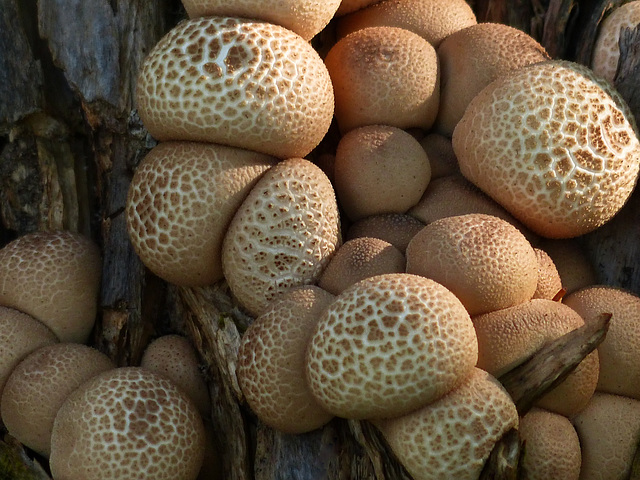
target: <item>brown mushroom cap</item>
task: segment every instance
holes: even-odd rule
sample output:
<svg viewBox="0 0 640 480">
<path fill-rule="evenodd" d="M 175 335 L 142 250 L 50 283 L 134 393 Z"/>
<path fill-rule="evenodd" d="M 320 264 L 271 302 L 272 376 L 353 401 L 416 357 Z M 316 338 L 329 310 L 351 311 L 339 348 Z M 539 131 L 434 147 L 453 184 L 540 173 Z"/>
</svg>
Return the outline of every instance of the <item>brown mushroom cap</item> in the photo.
<svg viewBox="0 0 640 480">
<path fill-rule="evenodd" d="M 0 399 L 5 384 L 11 373 L 21 360 L 34 350 L 58 342 L 56 335 L 45 325 L 31 316 L 11 308 L 0 306 Z"/>
<path fill-rule="evenodd" d="M 266 311 L 252 323 L 242 337 L 238 358 L 238 382 L 251 408 L 264 423 L 285 433 L 303 433 L 319 428 L 333 418 L 333 415 L 320 406 L 311 394 L 305 379 L 305 361 L 307 344 L 322 313 L 336 297 L 316 286 L 305 286 L 292 289 L 279 296 L 270 303 Z"/>
<path fill-rule="evenodd" d="M 259 177 L 276 162 L 275 158 L 247 150 L 215 144 L 188 142 L 162 142 L 150 151 L 136 169 L 129 188 L 126 213 L 129 236 L 136 252 L 148 268 L 166 281 L 182 286 L 199 286 L 211 284 L 223 278 L 221 256 L 223 237 L 234 214 Z"/>
<path fill-rule="evenodd" d="M 640 166 L 640 144 L 634 130 L 635 124 L 624 102 L 611 86 L 598 79 L 585 67 L 562 61 L 548 61 L 520 68 L 492 82 L 472 100 L 453 134 L 453 145 L 462 173 L 470 180 L 536 233 L 550 238 L 565 238 L 578 236 L 593 230 L 607 222 L 624 204 L 635 186 Z"/>
<path fill-rule="evenodd" d="M 447 478 L 459 480 L 474 480 L 479 478 L 482 469 L 496 442 L 509 430 L 518 426 L 518 413 L 511 398 L 498 381 L 486 372 L 477 368 L 472 370 L 463 383 L 439 399 L 405 416 L 376 422 L 384 437 L 397 457 L 411 475 L 414 480 L 433 480 Z"/>
<path fill-rule="evenodd" d="M 211 16 L 246 17 L 276 24 L 284 27 L 300 35 L 303 39 L 308 41 L 324 28 L 329 22 L 340 5 L 340 0 L 287 0 L 267 3 L 260 0 L 235 0 L 231 3 L 227 0 L 181 0 L 190 18 L 196 17 Z"/>
<path fill-rule="evenodd" d="M 536 289 L 538 273 L 537 259 L 532 246 L 520 231 L 507 222 L 495 216 L 480 214 L 469 214 L 439 219 L 425 226 L 410 242 L 406 250 L 407 272 L 428 277 L 444 285 L 458 297 L 471 315 L 475 315 L 512 306 L 530 300 Z"/>
<path fill-rule="evenodd" d="M 554 263 L 550 256 L 543 250 L 538 248 L 534 248 L 535 253 L 538 261 L 538 278 L 536 290 L 532 298 L 543 298 L 553 300 L 562 289 L 562 281 Z"/>
<path fill-rule="evenodd" d="M 368 27 L 381 26 L 391 26 L 407 29 L 421 36 L 436 48 L 444 38 L 463 28 L 476 24 L 476 17 L 471 7 L 463 0 L 387 0 L 341 18 L 338 23 L 338 31 L 340 36 Z"/>
<path fill-rule="evenodd" d="M 405 131 L 395 127 L 383 125 L 370 125 L 351 130 L 341 138 L 337 146 L 334 169 L 334 184 L 339 203 L 349 218 L 355 220 L 373 215 L 387 213 L 404 213 L 419 201 L 428 185 L 431 177 L 430 163 L 426 153 L 418 141 Z"/>
<path fill-rule="evenodd" d="M 200 370 L 200 363 L 195 350 L 187 338 L 179 335 L 165 335 L 155 339 L 147 346 L 141 359 L 140 366 L 167 378 L 184 391 L 194 402 L 203 418 L 207 418 L 210 414 L 210 400 L 208 388 Z"/>
<path fill-rule="evenodd" d="M 550 59 L 545 50 L 535 39 L 522 31 L 504 24 L 492 23 L 479 23 L 453 33 L 443 40 L 437 51 L 441 67 L 441 101 L 435 126 L 439 132 L 450 136 L 471 100 L 486 86 L 492 81 L 503 76 L 510 71 L 526 65 Z"/>
<path fill-rule="evenodd" d="M 338 9 L 335 16 L 340 16 L 380 2 L 381 0 L 342 0 Z"/>
<path fill-rule="evenodd" d="M 338 209 L 333 188 L 325 174 L 314 164 L 304 159 L 292 158 L 281 162 L 264 174 L 252 189 L 232 220 L 224 239 L 222 258 L 224 276 L 237 300 L 254 316 L 260 315 L 270 300 L 290 287 L 314 283 L 340 243 Z"/>
<path fill-rule="evenodd" d="M 597 387 L 600 391 L 632 397 L 640 400 L 640 296 L 618 288 L 605 286 L 590 286 L 579 290 L 565 297 L 563 301 L 565 305 L 576 311 L 587 323 L 595 321 L 601 313 L 612 313 L 606 337 L 598 347 L 598 351 L 600 359 L 600 374 Z"/>
<path fill-rule="evenodd" d="M 203 460 L 205 437 L 203 423 L 194 404 L 180 389 L 167 379 L 145 369 L 136 366 L 109 370 L 98 375 L 82 385 L 69 395 L 59 410 L 54 423 L 51 441 L 50 467 L 54 478 L 141 480 L 192 480 L 196 478 Z"/>
<path fill-rule="evenodd" d="M 438 133 L 432 132 L 423 137 L 419 142 L 427 154 L 431 168 L 431 180 L 452 175 L 459 174 L 458 164 L 452 144 L 451 139 Z"/>
<path fill-rule="evenodd" d="M 85 345 L 72 343 L 56 343 L 35 350 L 22 360 L 15 368 L 7 380 L 0 402 L 2 419 L 9 433 L 25 445 L 44 456 L 49 457 L 51 436 L 55 416 L 68 395 L 86 381 L 102 372 L 115 367 L 112 361 L 104 354 Z"/>
<path fill-rule="evenodd" d="M 283 158 L 307 155 L 323 138 L 332 120 L 334 104 L 332 85 L 326 67 L 316 51 L 298 35 L 278 25 L 230 17 L 207 17 L 182 22 L 172 29 L 152 50 L 140 70 L 137 87 L 138 111 L 147 129 L 158 140 L 188 140 L 218 143 L 254 150 Z"/>
<path fill-rule="evenodd" d="M 354 32 L 338 41 L 327 54 L 325 62 L 333 83 L 335 96 L 335 115 L 340 130 L 344 133 L 354 128 L 369 125 L 388 125 L 400 128 L 420 127 L 426 129 L 430 128 L 436 116 L 439 102 L 439 79 L 438 62 L 435 50 L 426 40 L 414 33 L 404 29 L 393 27 L 372 27 Z"/>
<path fill-rule="evenodd" d="M 461 383 L 471 371 L 476 361 L 476 338 L 469 315 L 455 295 L 442 286 L 426 278 L 407 274 L 385 274 L 365 279 L 344 290 L 321 316 L 308 346 L 306 373 L 312 393 L 323 407 L 340 417 L 362 419 L 393 417 L 401 415 L 433 401 Z"/>
<path fill-rule="evenodd" d="M 78 234 L 66 231 L 30 233 L 16 239 L 0 250 L 0 305 L 14 308 L 30 315 L 42 322 L 53 331 L 60 341 L 84 343 L 88 338 L 95 321 L 101 276 L 102 262 L 98 247 L 90 240 Z"/>
<path fill-rule="evenodd" d="M 345 236 L 348 240 L 361 237 L 369 237 L 378 238 L 387 242 L 393 245 L 404 254 L 407 246 L 410 241 L 424 226 L 422 222 L 412 216 L 404 214 L 398 214 L 391 213 L 370 216 L 357 221 L 350 225 Z"/>
<path fill-rule="evenodd" d="M 597 277 L 595 269 L 586 254 L 581 244 L 576 239 L 543 239 L 539 246 L 552 258 L 562 282 L 562 286 L 568 294 L 587 286 L 595 285 L 597 282 Z"/>
<path fill-rule="evenodd" d="M 565 305 L 555 301 L 544 299 L 535 299 L 515 306 L 472 317 L 478 339 L 479 353 L 477 366 L 498 377 L 521 363 L 541 348 L 544 344 L 584 325 L 583 319 L 574 311 Z M 591 352 L 564 381 L 549 392 L 537 402 L 538 406 L 566 416 L 571 416 L 583 409 L 595 391 L 598 380 L 599 365 L 597 352 Z"/>
<path fill-rule="evenodd" d="M 366 278 L 389 273 L 403 273 L 405 269 L 405 257 L 401 251 L 389 243 L 383 240 L 369 237 L 360 237 L 346 242 L 338 249 L 324 270 L 318 281 L 318 286 L 331 293 L 337 295 L 353 284 Z"/>
</svg>

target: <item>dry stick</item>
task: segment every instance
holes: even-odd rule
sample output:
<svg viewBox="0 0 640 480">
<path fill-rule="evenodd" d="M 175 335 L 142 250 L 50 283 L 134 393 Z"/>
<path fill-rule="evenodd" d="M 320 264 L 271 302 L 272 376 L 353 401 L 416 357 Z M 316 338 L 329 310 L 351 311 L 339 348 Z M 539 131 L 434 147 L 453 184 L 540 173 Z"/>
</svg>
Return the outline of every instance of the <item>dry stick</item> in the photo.
<svg viewBox="0 0 640 480">
<path fill-rule="evenodd" d="M 49 480 L 50 478 L 38 462 L 29 458 L 26 453 L 22 445 L 15 439 L 9 435 L 5 435 L 4 438 L 0 438 L 0 480 Z"/>
<path fill-rule="evenodd" d="M 480 476 L 480 480 L 517 480 L 519 477 L 519 466 L 523 451 L 519 436 L 517 429 L 513 428 L 503 435 L 500 441 L 497 442 L 485 464 Z"/>
</svg>

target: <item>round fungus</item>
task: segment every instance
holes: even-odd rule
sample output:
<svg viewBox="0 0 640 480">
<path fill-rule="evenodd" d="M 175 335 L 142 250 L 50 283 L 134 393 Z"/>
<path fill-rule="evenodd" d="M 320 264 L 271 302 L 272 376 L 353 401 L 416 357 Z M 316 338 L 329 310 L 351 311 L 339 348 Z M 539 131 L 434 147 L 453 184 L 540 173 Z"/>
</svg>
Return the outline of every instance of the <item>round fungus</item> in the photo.
<svg viewBox="0 0 640 480">
<path fill-rule="evenodd" d="M 419 142 L 427 154 L 431 168 L 431 178 L 434 179 L 452 175 L 459 174 L 458 162 L 453 149 L 451 139 L 446 136 L 435 132 L 431 132 L 424 136 Z"/>
<path fill-rule="evenodd" d="M 520 68 L 494 81 L 482 90 L 470 103 L 453 134 L 453 146 L 463 175 L 488 194 L 536 233 L 551 238 L 569 238 L 587 233 L 601 226 L 614 216 L 625 203 L 635 186 L 640 166 L 640 143 L 636 135 L 634 121 L 624 101 L 608 83 L 595 77 L 588 68 L 565 61 L 546 61 Z"/>
<path fill-rule="evenodd" d="M 236 299 L 254 316 L 260 315 L 270 300 L 290 287 L 314 283 L 317 279 L 340 243 L 339 218 L 335 195 L 332 185 L 322 170 L 309 161 L 297 157 L 279 162 L 262 176 L 248 195 L 234 217 L 223 240 L 222 262 L 224 275 Z"/>
<path fill-rule="evenodd" d="M 98 374 L 115 367 L 112 361 L 104 354 L 88 346 L 74 343 L 57 343 L 42 347 L 32 352 L 17 365 L 7 380 L 0 402 L 0 410 L 3 421 L 9 433 L 26 446 L 47 457 L 50 453 L 51 434 L 56 414 L 68 395 L 86 381 Z"/>
<path fill-rule="evenodd" d="M 338 41 L 327 54 L 325 62 L 334 86 L 335 100 L 335 116 L 340 130 L 345 133 L 354 128 L 369 125 L 388 125 L 402 128 L 419 127 L 427 130 L 434 122 L 438 109 L 440 85 L 437 55 L 433 46 L 415 33 L 396 27 L 371 27 L 351 33 Z"/>
<path fill-rule="evenodd" d="M 380 2 L 381 0 L 342 0 L 336 12 L 336 16 L 341 16 L 366 7 Z"/>
<path fill-rule="evenodd" d="M 162 142 L 152 149 L 137 167 L 129 188 L 126 211 L 128 232 L 133 246 L 145 265 L 158 276 L 171 283 L 186 286 L 201 286 L 211 284 L 223 278 L 221 255 L 224 234 L 236 211 L 259 177 L 276 162 L 275 158 L 248 150 L 220 145 L 192 142 Z"/>
<path fill-rule="evenodd" d="M 536 290 L 532 298 L 541 298 L 553 300 L 562 291 L 562 280 L 554 263 L 550 256 L 543 250 L 538 248 L 534 248 L 538 262 L 538 278 Z"/>
<path fill-rule="evenodd" d="M 308 42 L 289 30 L 273 24 L 232 17 L 205 17 L 181 22 L 159 41 L 145 60 L 138 77 L 137 92 L 138 111 L 147 129 L 158 140 L 187 140 L 219 143 L 262 152 L 281 158 L 305 156 L 317 145 L 327 132 L 333 116 L 334 100 L 331 80 L 321 58 Z"/>
<path fill-rule="evenodd" d="M 362 280 L 343 291 L 321 316 L 308 346 L 306 373 L 312 393 L 327 410 L 340 417 L 361 419 L 384 418 L 402 415 L 433 401 L 461 383 L 470 373 L 477 359 L 476 337 L 470 317 L 458 299 L 442 285 L 422 277 L 402 273 L 381 275 Z"/>
<path fill-rule="evenodd" d="M 0 250 L 0 304 L 27 313 L 42 322 L 52 330 L 60 341 L 84 343 L 88 338 L 95 322 L 101 276 L 102 261 L 98 247 L 89 239 L 79 234 L 67 231 L 29 233 L 11 242 Z"/>
<path fill-rule="evenodd" d="M 95 480 L 195 480 L 202 465 L 205 445 L 205 435 L 203 423 L 194 404 L 180 389 L 167 379 L 145 369 L 137 367 L 125 367 L 106 371 L 84 383 L 70 394 L 60 408 L 54 422 L 51 440 L 50 468 L 54 478 L 70 480 L 90 479 Z"/>
<path fill-rule="evenodd" d="M 330 421 L 333 415 L 320 406 L 311 393 L 305 379 L 305 368 L 306 348 L 315 327 L 323 311 L 331 304 L 336 297 L 316 286 L 304 286 L 295 288 L 283 293 L 271 302 L 264 313 L 252 323 L 242 337 L 238 358 L 238 382 L 247 401 L 251 408 L 264 423 L 283 432 L 290 433 L 301 433 L 311 431 Z"/>
<path fill-rule="evenodd" d="M 393 245 L 404 254 L 410 241 L 424 226 L 421 221 L 409 215 L 394 213 L 369 216 L 359 220 L 351 224 L 347 231 L 346 236 L 347 240 L 363 237 L 379 238 Z"/>
<path fill-rule="evenodd" d="M 542 239 L 539 245 L 552 259 L 561 279 L 562 287 L 568 294 L 587 286 L 595 285 L 597 282 L 597 277 L 595 269 L 587 256 L 581 243 L 575 239 Z"/>
</svg>

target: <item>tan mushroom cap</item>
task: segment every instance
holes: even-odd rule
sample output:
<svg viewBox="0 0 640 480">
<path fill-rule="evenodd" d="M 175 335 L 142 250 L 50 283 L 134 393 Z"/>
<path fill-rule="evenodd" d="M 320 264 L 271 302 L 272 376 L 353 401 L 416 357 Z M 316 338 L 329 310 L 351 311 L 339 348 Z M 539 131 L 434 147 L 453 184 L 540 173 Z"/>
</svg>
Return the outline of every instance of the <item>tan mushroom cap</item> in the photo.
<svg viewBox="0 0 640 480">
<path fill-rule="evenodd" d="M 570 308 L 561 303 L 545 299 L 534 299 L 530 301 L 508 308 L 472 317 L 478 339 L 479 353 L 477 366 L 498 377 L 520 364 L 541 348 L 544 344 L 584 325 L 583 319 Z M 598 380 L 599 365 L 597 352 L 591 352 L 564 381 L 549 392 L 537 402 L 537 406 L 567 416 L 571 416 L 583 409 L 595 391 Z"/>
<path fill-rule="evenodd" d="M 595 285 L 597 282 L 597 277 L 595 269 L 586 254 L 582 245 L 575 239 L 543 239 L 539 246 L 552 258 L 562 282 L 562 286 L 568 294 L 587 286 Z"/>
<path fill-rule="evenodd" d="M 224 234 L 236 211 L 259 177 L 276 162 L 275 158 L 248 150 L 215 144 L 188 142 L 162 142 L 150 151 L 136 169 L 129 188 L 126 213 L 129 236 L 136 251 L 146 266 L 157 275 L 170 283 L 186 286 L 201 286 L 213 283 L 223 278 L 221 257 Z"/>
<path fill-rule="evenodd" d="M 324 60 L 333 82 L 335 98 L 335 116 L 340 130 L 345 133 L 354 128 L 369 125 L 387 125 L 403 128 L 418 127 L 429 130 L 435 119 L 439 102 L 439 73 L 437 56 L 434 47 L 421 37 L 410 31 L 394 27 L 372 27 L 354 32 L 338 41 L 330 50 Z"/>
<path fill-rule="evenodd" d="M 582 452 L 581 480 L 603 480 L 628 478 L 640 435 L 640 401 L 626 397 L 596 392 L 586 408 L 572 420 L 580 440 Z"/>
<path fill-rule="evenodd" d="M 431 176 L 432 180 L 443 177 L 452 175 L 459 174 L 459 169 L 457 159 L 453 150 L 451 139 L 441 134 L 435 132 L 431 132 L 424 136 L 419 142 L 427 154 L 430 162 L 431 170 Z"/>
<path fill-rule="evenodd" d="M 350 225 L 345 236 L 348 240 L 361 237 L 369 237 L 378 238 L 392 244 L 404 254 L 410 241 L 424 226 L 422 222 L 412 216 L 404 214 L 382 214 L 370 216 L 357 221 Z"/>
<path fill-rule="evenodd" d="M 388 213 L 404 213 L 419 201 L 428 185 L 431 177 L 431 171 L 428 157 L 421 145 L 410 134 L 399 128 L 385 125 L 370 125 L 351 130 L 341 138 L 337 146 L 334 169 L 334 184 L 338 200 L 349 219 L 356 220 L 372 215 Z"/>
<path fill-rule="evenodd" d="M 98 247 L 89 239 L 79 234 L 66 231 L 30 233 L 16 239 L 0 250 L 0 304 L 29 314 L 49 327 L 60 341 L 83 343 L 87 340 L 95 322 L 102 266 L 102 261 Z"/>
<path fill-rule="evenodd" d="M 203 423 L 194 404 L 180 389 L 167 379 L 138 366 L 114 369 L 101 373 L 84 384 L 69 395 L 59 410 L 54 423 L 51 441 L 50 467 L 54 478 L 105 480 L 109 479 L 128 480 L 192 480 L 196 478 L 203 460 L 205 437 Z"/>
<path fill-rule="evenodd" d="M 545 49 L 532 37 L 522 31 L 504 24 L 492 23 L 479 23 L 453 33 L 443 40 L 439 46 L 437 52 L 441 67 L 441 102 L 434 128 L 446 135 L 450 136 L 471 100 L 486 86 L 494 80 L 503 76 L 512 70 L 534 63 L 550 59 Z"/>
<path fill-rule="evenodd" d="M 436 48 L 443 39 L 461 29 L 476 24 L 476 17 L 471 7 L 463 0 L 387 0 L 341 18 L 338 24 L 339 35 L 343 36 L 360 29 L 377 26 L 391 26 L 407 29 L 423 37 Z"/>
<path fill-rule="evenodd" d="M 157 140 L 187 140 L 219 143 L 253 150 L 284 158 L 307 155 L 323 138 L 332 120 L 334 103 L 331 81 L 323 61 L 309 43 L 291 31 L 273 24 L 231 17 L 207 17 L 181 22 L 159 41 L 145 60 L 138 77 L 137 92 L 138 111 L 146 128 Z"/>
<path fill-rule="evenodd" d="M 9 433 L 23 444 L 44 456 L 49 457 L 51 434 L 56 414 L 68 395 L 86 381 L 100 373 L 115 367 L 113 363 L 105 354 L 85 345 L 73 343 L 56 343 L 35 350 L 22 360 L 15 368 L 7 380 L 0 402 L 0 408 L 2 419 Z"/>
<path fill-rule="evenodd" d="M 475 480 L 479 478 L 482 469 L 496 442 L 509 430 L 518 426 L 518 414 L 511 398 L 498 381 L 485 371 L 474 368 L 462 384 L 439 399 L 405 416 L 376 422 L 384 437 L 397 457 L 411 475 L 414 480 L 434 480 L 448 478 L 459 480 Z"/>
<path fill-rule="evenodd" d="M 293 31 L 308 41 L 323 29 L 329 22 L 340 5 L 340 0 L 287 0 L 275 2 L 265 2 L 261 0 L 235 0 L 231 3 L 227 0 L 181 0 L 189 17 L 218 16 L 241 17 L 257 19 L 279 25 Z"/>
<path fill-rule="evenodd" d="M 522 233 L 509 223 L 497 217 L 483 214 L 468 214 L 439 219 L 425 226 L 410 242 L 406 250 L 407 272 L 428 277 L 444 285 L 458 297 L 471 315 L 475 315 L 512 306 L 530 300 L 536 289 L 538 273 L 537 259 L 532 246 Z"/>
<path fill-rule="evenodd" d="M 402 252 L 391 244 L 383 240 L 369 237 L 361 237 L 344 242 L 336 252 L 324 270 L 318 281 L 318 286 L 331 293 L 337 295 L 350 286 L 366 278 L 389 273 L 404 273 L 406 264 L 405 257 Z"/>
<path fill-rule="evenodd" d="M 580 442 L 575 428 L 567 417 L 541 409 L 534 408 L 520 419 L 519 428 L 520 437 L 524 444 L 524 454 L 521 465 L 524 477 L 530 480 L 579 480 L 582 459 Z"/>
<path fill-rule="evenodd" d="M 562 280 L 554 263 L 550 256 L 543 250 L 538 248 L 534 248 L 535 253 L 538 261 L 538 278 L 536 290 L 532 298 L 541 298 L 553 300 L 557 294 L 561 292 L 562 288 Z"/>
<path fill-rule="evenodd" d="M 640 167 L 640 143 L 634 131 L 635 126 L 622 98 L 609 86 L 599 80 L 585 67 L 562 61 L 549 61 L 523 67 L 494 81 L 473 99 L 453 134 L 453 146 L 463 174 L 537 234 L 552 238 L 566 238 L 578 236 L 591 231 L 606 223 L 623 206 L 635 185 Z"/>
<path fill-rule="evenodd" d="M 632 397 L 640 400 L 640 296 L 618 288 L 598 285 L 583 288 L 565 297 L 563 301 L 569 307 L 576 311 L 587 323 L 595 321 L 603 313 L 612 313 L 606 337 L 598 347 L 598 351 L 600 359 L 600 375 L 597 386 L 598 390 L 610 393 Z"/>
<path fill-rule="evenodd" d="M 378 3 L 383 0 L 342 0 L 338 9 L 335 16 L 341 16 L 371 5 Z"/>
<path fill-rule="evenodd" d="M 339 218 L 334 190 L 326 175 L 314 164 L 304 159 L 294 158 L 280 162 L 261 177 L 242 204 L 232 221 L 224 238 L 222 259 L 224 275 L 235 297 L 253 316 L 261 315 L 270 300 L 291 287 L 314 283 L 317 279 L 340 243 Z"/>
<path fill-rule="evenodd" d="M 303 286 L 285 292 L 270 303 L 266 311 L 252 323 L 242 337 L 238 358 L 238 382 L 250 407 L 264 423 L 280 431 L 295 434 L 311 431 L 320 427 L 332 419 L 333 415 L 320 406 L 311 394 L 305 379 L 305 362 L 307 345 L 320 316 L 335 299 L 333 295 L 316 286 Z"/>
<path fill-rule="evenodd" d="M 11 308 L 0 306 L 0 399 L 5 384 L 11 373 L 21 360 L 34 350 L 58 342 L 58 338 L 46 325 L 27 314 Z"/>
<path fill-rule="evenodd" d="M 433 401 L 461 383 L 470 373 L 476 361 L 476 340 L 473 326 L 468 314 L 458 299 L 444 287 L 428 279 L 410 274 L 386 274 L 362 280 L 342 292 L 320 318 L 307 350 L 307 376 L 312 393 L 323 407 L 340 417 L 360 419 L 384 418 L 402 415 Z"/>
<path fill-rule="evenodd" d="M 192 400 L 203 418 L 207 418 L 210 414 L 211 403 L 207 386 L 200 369 L 200 363 L 194 348 L 187 338 L 179 335 L 165 335 L 155 339 L 147 346 L 141 359 L 140 366 L 167 378 L 184 391 Z"/>
<path fill-rule="evenodd" d="M 613 83 L 617 68 L 620 54 L 619 45 L 620 34 L 622 29 L 626 28 L 635 29 L 640 22 L 640 1 L 636 1 L 625 3 L 616 8 L 607 16 L 603 20 L 599 27 L 592 53 L 591 63 L 591 67 L 596 74 L 603 77 Z"/>
</svg>

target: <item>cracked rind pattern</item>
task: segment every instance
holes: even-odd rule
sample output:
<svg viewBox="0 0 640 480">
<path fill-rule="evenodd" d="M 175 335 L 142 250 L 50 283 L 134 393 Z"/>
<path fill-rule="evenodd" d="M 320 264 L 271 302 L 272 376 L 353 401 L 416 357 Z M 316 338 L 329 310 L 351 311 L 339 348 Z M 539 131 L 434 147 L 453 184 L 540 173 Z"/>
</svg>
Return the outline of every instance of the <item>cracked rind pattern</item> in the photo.
<svg viewBox="0 0 640 480">
<path fill-rule="evenodd" d="M 458 299 L 449 291 L 432 280 L 404 273 L 382 275 L 363 280 L 342 292 L 321 317 L 307 349 L 307 376 L 312 393 L 326 409 L 341 417 L 357 419 L 385 418 L 401 415 L 433 401 L 460 384 L 471 371 L 477 360 L 477 341 L 470 317 Z"/>
<path fill-rule="evenodd" d="M 304 159 L 294 158 L 282 161 L 268 171 L 260 178 L 238 210 L 228 229 L 223 242 L 222 261 L 224 276 L 228 283 L 232 293 L 243 307 L 254 317 L 262 314 L 271 299 L 292 287 L 315 283 L 341 241 L 339 226 L 339 215 L 334 190 L 328 178 L 316 165 Z"/>
<path fill-rule="evenodd" d="M 191 480 L 197 477 L 204 455 L 204 426 L 195 406 L 174 384 L 159 375 L 138 367 L 126 367 L 111 370 L 98 375 L 74 391 L 62 405 L 54 422 L 51 444 L 50 466 L 54 478 L 79 478 L 97 480 L 117 479 L 122 480 Z"/>
<path fill-rule="evenodd" d="M 181 22 L 159 41 L 145 60 L 139 74 L 137 86 L 137 107 L 144 124 L 152 136 L 161 141 L 184 140 L 218 143 L 254 150 L 281 158 L 304 157 L 324 138 L 332 119 L 334 104 L 333 89 L 327 69 L 316 51 L 298 35 L 278 25 L 231 17 L 206 17 Z"/>
<path fill-rule="evenodd" d="M 497 380 L 482 370 L 474 368 L 463 384 L 436 401 L 416 411 L 401 417 L 382 421 L 377 425 L 396 456 L 415 480 L 433 480 L 447 478 L 454 478 L 458 480 L 475 480 L 479 478 L 482 469 L 496 442 L 510 429 L 518 427 L 518 414 L 512 399 Z"/>
<path fill-rule="evenodd" d="M 463 175 L 480 188 L 536 233 L 549 238 L 567 238 L 582 235 L 598 228 L 614 216 L 625 203 L 636 184 L 640 162 L 640 143 L 635 132 L 635 124 L 624 101 L 603 81 L 596 79 L 586 68 L 568 62 L 550 61 L 521 68 L 506 77 L 493 82 L 479 93 L 470 104 L 453 135 L 453 144 Z"/>
<path fill-rule="evenodd" d="M 171 283 L 184 286 L 205 286 L 222 279 L 222 243 L 227 228 L 240 205 L 261 175 L 278 161 L 273 157 L 243 149 L 214 144 L 191 142 L 162 142 L 152 149 L 137 167 L 129 188 L 126 211 L 128 233 L 134 249 L 145 265 L 158 276 Z"/>
</svg>

